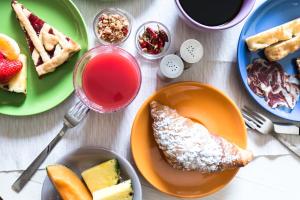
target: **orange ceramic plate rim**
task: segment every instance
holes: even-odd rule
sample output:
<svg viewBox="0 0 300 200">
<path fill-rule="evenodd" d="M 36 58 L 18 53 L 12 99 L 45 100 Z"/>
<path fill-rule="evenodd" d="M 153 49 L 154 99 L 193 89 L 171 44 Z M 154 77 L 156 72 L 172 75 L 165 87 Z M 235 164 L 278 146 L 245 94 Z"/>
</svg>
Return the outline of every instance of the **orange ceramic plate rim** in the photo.
<svg viewBox="0 0 300 200">
<path fill-rule="evenodd" d="M 135 162 L 136 166 L 145 179 L 155 188 L 161 192 L 175 197 L 184 198 L 201 198 L 212 194 L 218 191 L 219 191 L 229 184 L 236 175 L 240 169 L 236 169 L 236 171 L 227 183 L 206 193 L 193 195 L 194 194 L 188 195 L 182 195 L 164 190 L 151 182 L 151 180 L 143 171 L 140 167 L 138 163 L 134 152 L 139 149 L 134 146 L 133 145 L 133 133 L 136 122 L 141 115 L 146 106 L 149 106 L 150 101 L 154 99 L 158 94 L 166 90 L 173 88 L 173 87 L 190 85 L 193 86 L 205 87 L 214 91 L 218 93 L 226 99 L 234 108 L 237 112 L 239 116 L 238 117 L 243 121 L 244 121 L 241 113 L 240 110 L 233 100 L 230 99 L 225 93 L 214 87 L 208 84 L 198 82 L 194 81 L 183 81 L 175 83 L 166 86 L 156 91 L 150 96 L 146 99 L 139 109 L 135 117 L 132 127 L 131 132 L 131 136 L 130 140 L 131 144 L 131 152 L 133 159 Z M 247 130 L 245 125 L 243 122 L 243 133 L 246 139 L 245 143 L 247 148 Z"/>
</svg>

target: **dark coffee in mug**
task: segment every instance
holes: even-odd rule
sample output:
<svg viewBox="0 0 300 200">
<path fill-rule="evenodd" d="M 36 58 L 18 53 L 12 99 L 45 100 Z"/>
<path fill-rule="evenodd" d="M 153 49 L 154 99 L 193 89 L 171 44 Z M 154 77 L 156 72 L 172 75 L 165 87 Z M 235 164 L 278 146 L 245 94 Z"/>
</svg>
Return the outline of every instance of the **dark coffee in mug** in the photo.
<svg viewBox="0 0 300 200">
<path fill-rule="evenodd" d="M 194 20 L 201 24 L 208 26 L 216 26 L 224 24 L 230 21 L 235 18 L 235 17 L 239 12 L 242 6 L 244 0 L 179 0 L 180 3 L 185 12 Z"/>
</svg>

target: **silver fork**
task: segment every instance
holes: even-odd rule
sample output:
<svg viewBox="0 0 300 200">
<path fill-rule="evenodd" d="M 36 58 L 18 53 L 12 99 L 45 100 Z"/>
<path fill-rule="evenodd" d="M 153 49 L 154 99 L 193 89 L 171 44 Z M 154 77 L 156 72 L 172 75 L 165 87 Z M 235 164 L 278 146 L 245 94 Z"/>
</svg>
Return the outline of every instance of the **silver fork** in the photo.
<svg viewBox="0 0 300 200">
<path fill-rule="evenodd" d="M 263 134 L 269 134 L 274 133 L 281 134 L 296 135 L 300 135 L 299 129 L 300 128 L 296 126 L 291 124 L 280 124 L 272 122 L 270 119 L 260 113 L 256 112 L 245 106 L 242 110 L 242 114 L 246 122 L 246 125 L 253 129 L 257 130 L 258 131 Z"/>
<path fill-rule="evenodd" d="M 284 146 L 293 153 L 300 158 L 300 151 L 297 146 L 288 141 L 283 137 L 281 137 L 280 130 L 281 132 L 282 130 L 283 134 L 288 134 L 285 132 L 289 129 L 285 127 L 298 128 L 298 135 L 299 133 L 299 127 L 297 127 L 293 125 L 289 125 L 283 126 L 274 124 L 272 121 L 263 115 L 250 109 L 246 107 L 245 106 L 242 110 L 242 114 L 244 118 L 246 125 L 250 128 L 256 130 L 260 133 L 265 134 L 270 134 L 274 137 Z M 276 126 L 282 128 L 278 128 L 277 132 L 275 132 Z"/>
<path fill-rule="evenodd" d="M 89 111 L 89 108 L 84 105 L 81 101 L 78 101 L 73 107 L 69 109 L 69 111 L 65 114 L 63 122 L 64 122 L 63 127 L 61 130 L 57 135 L 48 145 L 36 158 L 29 166 L 20 176 L 15 182 L 12 186 L 12 189 L 17 192 L 20 192 L 22 189 L 28 182 L 51 152 L 59 141 L 61 140 L 67 131 L 67 130 L 76 126 L 83 120 Z"/>
</svg>

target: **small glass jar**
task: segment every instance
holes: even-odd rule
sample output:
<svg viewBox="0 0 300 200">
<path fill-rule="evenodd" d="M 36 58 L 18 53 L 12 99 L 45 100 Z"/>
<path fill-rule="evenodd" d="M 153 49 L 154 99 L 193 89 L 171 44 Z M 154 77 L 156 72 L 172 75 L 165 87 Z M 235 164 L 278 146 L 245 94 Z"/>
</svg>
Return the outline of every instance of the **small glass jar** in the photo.
<svg viewBox="0 0 300 200">
<path fill-rule="evenodd" d="M 167 27 L 161 23 L 159 22 L 154 21 L 150 21 L 143 24 L 138 28 L 136 33 L 135 38 L 136 47 L 140 55 L 143 56 L 143 57 L 151 60 L 158 59 L 164 56 L 165 54 L 168 50 L 170 46 L 171 40 L 171 35 Z M 147 48 L 143 48 L 141 45 L 141 38 L 146 31 L 147 28 L 150 28 L 155 31 L 161 30 L 165 33 L 168 40 L 166 41 L 163 47 L 164 48 L 161 48 L 159 53 L 151 53 L 147 51 Z M 152 48 L 152 44 L 148 44 L 151 45 Z"/>
<path fill-rule="evenodd" d="M 96 37 L 101 44 L 106 45 L 120 45 L 126 41 L 131 33 L 132 27 L 132 18 L 130 14 L 123 10 L 116 8 L 107 8 L 102 10 L 94 17 L 93 26 L 93 30 Z M 103 39 L 103 38 L 100 37 L 99 32 L 99 25 L 98 27 L 99 21 L 103 15 L 118 15 L 127 19 L 128 23 L 127 32 L 125 36 L 122 39 L 111 42 Z"/>
</svg>

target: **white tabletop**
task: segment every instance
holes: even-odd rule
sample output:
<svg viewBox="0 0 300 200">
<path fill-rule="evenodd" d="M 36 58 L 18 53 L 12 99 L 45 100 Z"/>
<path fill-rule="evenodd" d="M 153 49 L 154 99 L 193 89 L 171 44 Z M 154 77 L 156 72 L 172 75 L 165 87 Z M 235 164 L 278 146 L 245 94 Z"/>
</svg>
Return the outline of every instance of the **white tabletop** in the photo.
<svg viewBox="0 0 300 200">
<path fill-rule="evenodd" d="M 110 148 L 125 156 L 134 163 L 131 158 L 129 141 L 131 124 L 138 109 L 142 102 L 157 89 L 167 84 L 156 78 L 157 62 L 149 62 L 139 58 L 143 77 L 143 83 L 139 94 L 133 103 L 125 111 L 107 115 L 91 113 L 85 122 L 69 132 L 63 140 L 57 146 L 41 168 L 21 193 L 17 194 L 9 188 L 21 172 L 55 135 L 61 127 L 61 120 L 65 112 L 72 104 L 75 98 L 72 96 L 58 107 L 40 115 L 18 118 L 0 115 L 0 154 L 1 158 L 0 167 L 0 196 L 5 200 L 35 200 L 40 199 L 42 184 L 46 174 L 43 166 L 53 163 L 62 156 L 74 149 L 85 146 L 98 146 Z M 208 83 L 222 90 L 236 102 L 238 106 L 248 105 L 263 112 L 249 97 L 241 83 L 236 67 L 236 50 L 237 40 L 242 27 L 243 23 L 225 31 L 210 33 L 198 32 L 188 27 L 178 16 L 174 0 L 118 0 L 114 1 L 88 0 L 74 0 L 85 19 L 89 30 L 90 42 L 91 47 L 95 45 L 95 41 L 91 27 L 93 17 L 97 11 L 105 7 L 117 7 L 125 9 L 132 14 L 135 20 L 133 31 L 144 21 L 157 20 L 162 22 L 169 27 L 172 33 L 173 41 L 170 52 L 174 52 L 185 39 L 194 38 L 198 39 L 204 46 L 204 59 L 190 69 L 177 81 L 186 80 L 193 80 Z M 299 185 L 300 175 L 300 160 L 295 157 L 279 146 L 277 142 L 266 136 L 264 137 L 252 132 L 249 133 L 250 143 L 249 147 L 256 150 L 255 154 L 265 154 L 270 156 L 260 157 L 251 162 L 248 166 L 240 170 L 231 183 L 222 190 L 204 199 L 211 200 L 237 200 L 270 199 L 274 200 L 291 199 L 298 199 L 300 195 Z M 159 192 L 140 176 L 143 187 L 143 200 L 167 200 L 176 199 Z M 136 55 L 132 34 L 124 46 L 127 50 Z M 256 8 L 263 0 L 257 0 Z M 257 150 L 257 146 L 262 150 Z M 287 154 L 280 156 L 277 154 Z"/>
</svg>

